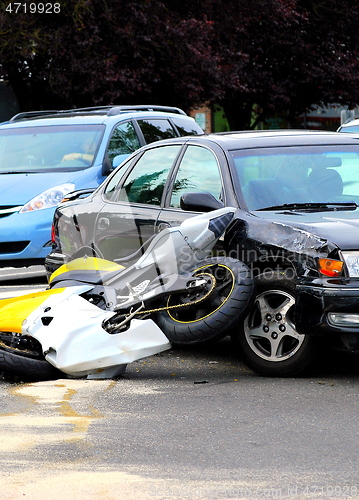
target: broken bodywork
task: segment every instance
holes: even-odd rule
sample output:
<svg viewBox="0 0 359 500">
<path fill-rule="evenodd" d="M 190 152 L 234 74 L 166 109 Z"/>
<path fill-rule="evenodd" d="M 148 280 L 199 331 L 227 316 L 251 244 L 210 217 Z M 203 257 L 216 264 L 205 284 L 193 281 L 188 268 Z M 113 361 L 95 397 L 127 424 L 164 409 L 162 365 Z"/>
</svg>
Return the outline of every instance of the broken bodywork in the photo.
<svg viewBox="0 0 359 500">
<path fill-rule="evenodd" d="M 299 374 L 311 361 L 313 349 L 312 337 L 323 334 L 323 343 L 333 334 L 347 345 L 354 346 L 359 332 L 359 322 L 356 318 L 359 269 L 359 139 L 352 134 L 288 130 L 273 131 L 233 132 L 159 143 L 135 154 L 123 170 L 117 171 L 98 191 L 85 200 L 59 207 L 54 222 L 53 251 L 46 260 L 49 271 L 78 252 L 108 256 L 120 263 L 161 228 L 176 225 L 199 212 L 207 212 L 224 205 L 236 207 L 235 221 L 215 249 L 217 254 L 238 259 L 250 267 L 256 286 L 256 295 L 247 317 L 232 333 L 232 337 L 239 346 L 240 354 L 250 367 L 261 374 L 282 376 Z M 179 197 L 186 198 L 185 203 L 178 204 Z"/>
<path fill-rule="evenodd" d="M 78 258 L 60 268 L 51 276 L 49 290 L 2 301 L 0 305 L 0 369 L 31 377 L 55 376 L 58 372 L 74 377 L 109 378 L 123 373 L 128 363 L 170 348 L 170 341 L 180 343 L 197 343 L 222 338 L 244 314 L 252 296 L 253 282 L 248 269 L 244 264 L 233 259 L 208 257 L 212 248 L 232 221 L 235 209 L 228 207 L 184 221 L 181 226 L 162 230 L 150 243 L 141 257 L 128 267 L 93 257 Z"/>
</svg>

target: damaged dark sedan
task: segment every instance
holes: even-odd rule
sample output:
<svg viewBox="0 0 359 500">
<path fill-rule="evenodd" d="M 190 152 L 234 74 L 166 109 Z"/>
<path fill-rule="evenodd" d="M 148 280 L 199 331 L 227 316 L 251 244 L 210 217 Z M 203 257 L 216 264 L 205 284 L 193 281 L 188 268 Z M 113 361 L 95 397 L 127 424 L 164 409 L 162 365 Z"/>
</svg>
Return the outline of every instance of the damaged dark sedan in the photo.
<svg viewBox="0 0 359 500">
<path fill-rule="evenodd" d="M 251 270 L 256 286 L 256 294 L 246 317 L 232 334 L 234 344 L 249 367 L 261 375 L 278 376 L 296 376 L 308 368 L 315 359 L 317 349 L 333 343 L 351 350 L 359 350 L 359 139 L 352 134 L 293 130 L 289 131 L 263 131 L 213 134 L 209 136 L 177 138 L 152 144 L 137 151 L 124 163 L 93 193 L 84 199 L 74 199 L 62 204 L 56 211 L 53 232 L 53 248 L 46 260 L 47 272 L 52 272 L 61 264 L 81 255 L 93 255 L 120 262 L 136 254 L 151 237 L 165 227 L 177 225 L 188 217 L 226 205 L 238 208 L 235 221 L 227 232 L 218 251 L 245 262 Z"/>
</svg>

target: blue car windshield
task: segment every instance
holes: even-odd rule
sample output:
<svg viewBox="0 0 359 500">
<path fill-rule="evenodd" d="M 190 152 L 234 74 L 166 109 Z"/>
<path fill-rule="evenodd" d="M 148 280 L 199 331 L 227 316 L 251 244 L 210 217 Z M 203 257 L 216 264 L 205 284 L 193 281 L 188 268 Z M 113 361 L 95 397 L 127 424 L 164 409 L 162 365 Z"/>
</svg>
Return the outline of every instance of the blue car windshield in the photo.
<svg viewBox="0 0 359 500">
<path fill-rule="evenodd" d="M 343 204 L 348 203 L 359 204 L 359 146 L 331 146 L 311 146 L 268 148 L 232 151 L 234 178 L 238 192 L 242 194 L 246 207 L 250 210 L 258 210 L 297 204 Z"/>
<path fill-rule="evenodd" d="M 104 125 L 60 125 L 58 126 L 47 126 L 17 127 L 0 130 L 0 174 L 15 173 L 31 173 L 61 171 L 72 171 L 85 169 L 92 165 L 104 132 Z"/>
</svg>

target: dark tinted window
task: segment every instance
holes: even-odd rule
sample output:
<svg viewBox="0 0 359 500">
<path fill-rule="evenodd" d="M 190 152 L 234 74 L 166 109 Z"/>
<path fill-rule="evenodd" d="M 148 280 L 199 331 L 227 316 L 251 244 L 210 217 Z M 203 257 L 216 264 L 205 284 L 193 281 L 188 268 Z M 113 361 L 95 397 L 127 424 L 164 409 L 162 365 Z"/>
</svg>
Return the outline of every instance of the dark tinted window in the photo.
<svg viewBox="0 0 359 500">
<path fill-rule="evenodd" d="M 176 133 L 170 123 L 167 119 L 150 119 L 146 120 L 137 120 L 145 139 L 146 143 L 150 143 L 155 142 L 159 140 L 171 138 L 176 137 Z"/>
<path fill-rule="evenodd" d="M 173 117 L 172 120 L 181 136 L 192 135 L 200 135 L 204 133 L 203 131 L 197 123 L 193 120 L 189 118 L 183 117 Z"/>
</svg>

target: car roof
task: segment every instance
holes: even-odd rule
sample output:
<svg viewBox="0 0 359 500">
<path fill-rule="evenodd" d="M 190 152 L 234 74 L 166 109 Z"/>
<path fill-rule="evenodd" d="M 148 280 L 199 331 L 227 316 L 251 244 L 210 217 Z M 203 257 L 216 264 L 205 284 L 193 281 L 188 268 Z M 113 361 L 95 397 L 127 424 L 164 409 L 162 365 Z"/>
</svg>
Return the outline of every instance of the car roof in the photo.
<svg viewBox="0 0 359 500">
<path fill-rule="evenodd" d="M 218 142 L 228 144 L 228 149 L 233 149 L 245 147 L 255 147 L 260 144 L 261 147 L 266 146 L 297 146 L 315 144 L 319 145 L 353 143 L 358 144 L 358 140 L 352 136 L 348 137 L 342 135 L 336 132 L 311 130 L 268 130 L 266 131 L 252 131 L 236 133 L 216 134 Z"/>
<path fill-rule="evenodd" d="M 151 105 L 136 105 L 132 106 L 104 106 L 63 110 L 44 110 L 19 113 L 11 118 L 8 122 L 0 124 L 1 128 L 8 128 L 30 126 L 42 126 L 58 124 L 68 125 L 69 124 L 101 124 L 110 121 L 118 121 L 118 117 L 129 118 L 135 117 L 142 118 L 160 118 L 165 116 L 180 117 L 191 119 L 184 111 L 179 108 L 174 107 Z"/>
<path fill-rule="evenodd" d="M 228 132 L 216 133 L 200 136 L 186 137 L 187 142 L 215 143 L 220 146 L 225 150 L 248 149 L 259 147 L 303 146 L 310 145 L 332 145 L 336 144 L 359 145 L 359 138 L 351 134 L 346 134 L 328 131 L 306 130 L 287 130 L 280 129 L 276 130 L 266 130 L 250 131 Z M 154 146 L 158 146 L 162 143 L 167 142 L 174 142 L 175 139 L 168 140 L 155 143 Z"/>
</svg>

